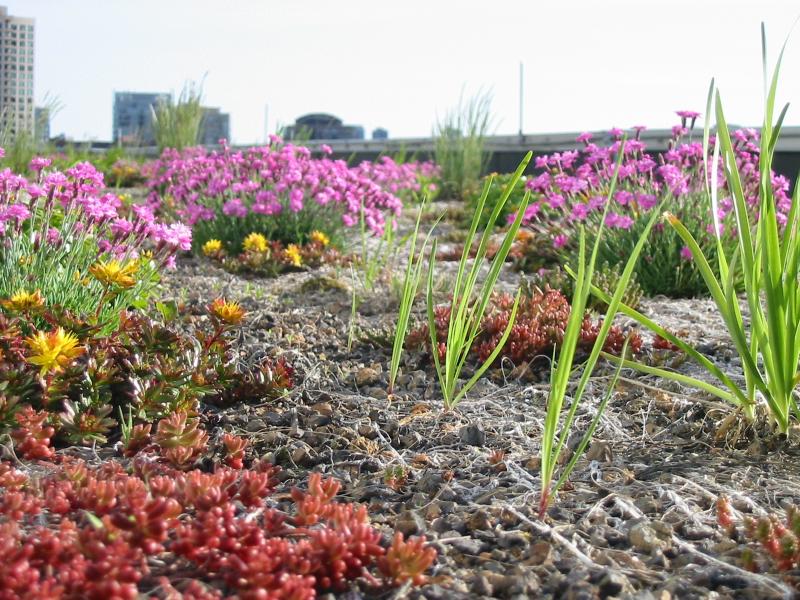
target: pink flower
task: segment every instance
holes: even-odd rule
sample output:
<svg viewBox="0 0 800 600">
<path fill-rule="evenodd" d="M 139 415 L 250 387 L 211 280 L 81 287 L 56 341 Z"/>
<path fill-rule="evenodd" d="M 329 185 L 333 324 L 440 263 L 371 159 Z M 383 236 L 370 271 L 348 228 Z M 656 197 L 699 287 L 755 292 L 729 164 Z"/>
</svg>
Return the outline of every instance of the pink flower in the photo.
<svg viewBox="0 0 800 600">
<path fill-rule="evenodd" d="M 26 191 L 27 191 L 31 198 L 35 199 L 41 197 L 45 195 L 45 190 L 41 186 L 31 183 L 26 187 Z"/>
<path fill-rule="evenodd" d="M 687 246 L 683 246 L 680 252 L 682 259 L 690 261 L 693 257 L 692 253 L 689 247 Z"/>
<path fill-rule="evenodd" d="M 296 213 L 303 209 L 303 190 L 295 188 L 290 192 L 289 197 L 289 207 L 291 211 Z"/>
<path fill-rule="evenodd" d="M 151 225 L 150 232 L 154 240 L 158 243 L 159 247 L 167 247 L 172 251 L 182 250 L 187 251 L 191 249 L 192 235 L 191 230 L 186 226 L 180 223 L 174 223 L 168 226 L 161 224 L 157 224 Z"/>
<path fill-rule="evenodd" d="M 117 218 L 112 222 L 110 227 L 112 234 L 116 237 L 123 237 L 129 235 L 133 230 L 134 226 L 132 222 L 126 219 L 121 218 Z"/>
<path fill-rule="evenodd" d="M 614 197 L 618 204 L 622 206 L 628 205 L 633 198 L 633 194 L 626 190 L 620 190 L 615 193 Z"/>
<path fill-rule="evenodd" d="M 53 160 L 43 157 L 34 157 L 29 164 L 29 168 L 33 171 L 38 172 L 50 166 Z"/>
<path fill-rule="evenodd" d="M 605 225 L 610 228 L 629 229 L 634 223 L 633 219 L 627 215 L 622 215 L 612 212 L 606 214 Z"/>
<path fill-rule="evenodd" d="M 557 249 L 563 247 L 568 241 L 568 237 L 564 234 L 558 234 L 553 239 L 553 247 Z"/>
<path fill-rule="evenodd" d="M 58 229 L 51 227 L 47 229 L 46 242 L 51 245 L 55 245 L 59 243 L 61 239 L 61 235 Z"/>
<path fill-rule="evenodd" d="M 554 209 L 559 208 L 565 204 L 565 198 L 560 194 L 548 194 L 545 198 L 550 207 Z"/>
<path fill-rule="evenodd" d="M 153 223 L 155 219 L 152 208 L 146 205 L 132 205 L 132 210 L 140 220 L 148 224 Z"/>
<path fill-rule="evenodd" d="M 0 221 L 8 221 L 15 219 L 18 224 L 30 218 L 31 214 L 29 209 L 25 205 L 19 204 L 12 204 L 0 213 Z"/>
<path fill-rule="evenodd" d="M 657 198 L 655 195 L 646 193 L 636 193 L 636 201 L 640 208 L 644 210 L 649 210 L 654 207 L 657 203 Z"/>
<path fill-rule="evenodd" d="M 583 203 L 579 202 L 574 205 L 569 219 L 573 221 L 584 221 L 588 214 L 588 205 Z"/>
<path fill-rule="evenodd" d="M 233 198 L 224 204 L 222 210 L 223 213 L 228 216 L 243 217 L 247 215 L 248 211 L 247 207 L 245 206 L 239 198 Z"/>
</svg>

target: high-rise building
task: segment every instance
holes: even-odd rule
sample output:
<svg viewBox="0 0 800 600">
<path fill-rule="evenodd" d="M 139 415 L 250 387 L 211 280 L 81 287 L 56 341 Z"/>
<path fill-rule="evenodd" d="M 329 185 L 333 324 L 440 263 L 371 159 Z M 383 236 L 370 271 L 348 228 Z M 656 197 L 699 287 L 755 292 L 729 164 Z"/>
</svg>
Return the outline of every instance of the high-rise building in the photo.
<svg viewBox="0 0 800 600">
<path fill-rule="evenodd" d="M 115 92 L 113 110 L 113 130 L 112 135 L 114 143 L 131 144 L 146 146 L 155 145 L 155 138 L 153 128 L 153 112 L 159 102 L 171 102 L 171 94 L 160 93 Z"/>
<path fill-rule="evenodd" d="M 220 139 L 230 140 L 230 118 L 228 113 L 224 113 L 218 108 L 203 107 L 203 117 L 201 125 L 199 144 L 207 146 L 217 145 Z"/>
<path fill-rule="evenodd" d="M 23 132 L 34 134 L 34 19 L 10 16 L 6 7 L 0 6 L 0 121 L 5 131 L 13 137 Z"/>
</svg>

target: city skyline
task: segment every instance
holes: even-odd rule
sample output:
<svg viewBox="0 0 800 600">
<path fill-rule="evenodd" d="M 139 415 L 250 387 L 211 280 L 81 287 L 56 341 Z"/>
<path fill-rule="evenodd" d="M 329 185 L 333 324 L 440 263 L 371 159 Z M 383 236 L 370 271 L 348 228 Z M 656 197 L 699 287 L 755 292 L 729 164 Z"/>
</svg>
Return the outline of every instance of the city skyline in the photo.
<svg viewBox="0 0 800 600">
<path fill-rule="evenodd" d="M 0 6 L 0 120 L 5 131 L 12 135 L 25 131 L 34 132 L 34 31 L 35 21 L 31 18 L 9 13 L 5 7 Z"/>
<path fill-rule="evenodd" d="M 523 130 L 528 133 L 598 130 L 642 124 L 657 129 L 676 124 L 675 109 L 703 110 L 710 77 L 717 76 L 731 122 L 757 126 L 762 103 L 752 82 L 761 80 L 759 22 L 766 22 L 771 59 L 775 56 L 799 10 L 789 2 L 659 2 L 646 3 L 572 1 L 530 9 L 530 3 L 505 2 L 503 11 L 481 12 L 476 2 L 431 5 L 415 1 L 391 7 L 355 2 L 335 6 L 313 1 L 301 7 L 284 2 L 241 2 L 225 10 L 206 0 L 159 3 L 152 1 L 103 3 L 94 0 L 66 3 L 53 0 L 6 1 L 9 14 L 36 19 L 35 93 L 37 106 L 47 97 L 57 98 L 61 107 L 51 118 L 51 132 L 77 139 L 111 140 L 113 93 L 122 90 L 178 94 L 186 81 L 204 81 L 204 104 L 229 113 L 233 143 L 263 142 L 265 131 L 292 124 L 300 115 L 324 112 L 368 130 L 385 127 L 393 137 L 429 136 L 435 121 L 464 97 L 490 89 L 496 134 L 516 133 L 519 128 L 519 62 L 524 63 Z M 783 65 L 787 73 L 800 69 L 800 40 L 791 39 Z M 780 98 L 800 99 L 800 81 L 785 76 Z M 617 25 L 608 32 L 596 27 L 600 13 Z M 800 115 L 790 110 L 788 124 L 800 124 Z M 424 26 L 425 33 L 409 34 Z"/>
</svg>

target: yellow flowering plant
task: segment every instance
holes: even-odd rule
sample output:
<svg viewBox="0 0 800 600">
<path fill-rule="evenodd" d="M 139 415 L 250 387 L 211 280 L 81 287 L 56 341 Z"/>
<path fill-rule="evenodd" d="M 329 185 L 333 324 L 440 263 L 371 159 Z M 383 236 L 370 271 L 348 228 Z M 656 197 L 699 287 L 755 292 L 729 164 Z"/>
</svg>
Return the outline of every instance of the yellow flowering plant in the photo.
<svg viewBox="0 0 800 600">
<path fill-rule="evenodd" d="M 149 207 L 126 204 L 117 195 L 106 193 L 103 175 L 89 163 L 79 162 L 62 174 L 47 168 L 51 160 L 36 157 L 36 179 L 26 180 L 23 176 L 12 175 L 13 184 L 0 189 L 0 214 L 4 215 L 0 231 L 0 313 L 24 312 L 30 316 L 30 325 L 43 326 L 44 308 L 60 306 L 77 316 L 90 316 L 103 324 L 107 333 L 117 325 L 120 309 L 130 306 L 145 307 L 161 270 L 174 264 L 175 253 L 191 248 L 191 231 L 179 223 L 165 224 L 156 219 Z M 46 301 L 41 302 L 31 287 Z"/>
<path fill-rule="evenodd" d="M 237 256 L 227 256 L 222 240 L 212 239 L 205 242 L 202 247 L 203 254 L 227 270 L 234 272 L 245 272 L 259 275 L 274 276 L 291 269 L 310 268 L 332 263 L 341 263 L 346 260 L 334 249 L 330 247 L 331 241 L 330 237 L 320 230 L 314 230 L 309 236 L 309 242 L 304 244 L 292 243 L 285 245 L 279 241 L 271 240 L 259 232 L 252 232 L 245 237 L 242 246 L 244 251 Z"/>
<path fill-rule="evenodd" d="M 265 236 L 256 232 L 252 232 L 244 239 L 243 246 L 244 252 L 262 253 L 266 253 L 269 248 L 268 240 Z"/>
<path fill-rule="evenodd" d="M 8 298 L 0 301 L 0 305 L 10 312 L 29 313 L 41 310 L 45 304 L 45 300 L 38 289 L 33 292 L 28 292 L 23 289 L 13 294 Z"/>
<path fill-rule="evenodd" d="M 285 257 L 289 264 L 295 267 L 301 267 L 303 262 L 300 248 L 295 244 L 289 244 L 286 249 L 284 253 Z"/>
<path fill-rule="evenodd" d="M 326 248 L 330 243 L 330 237 L 323 232 L 318 230 L 314 230 L 310 235 L 311 242 L 319 244 Z"/>
<path fill-rule="evenodd" d="M 226 325 L 237 325 L 241 323 L 246 313 L 239 303 L 225 300 L 224 298 L 218 298 L 213 301 L 209 307 L 209 311 L 212 317 L 216 319 L 219 323 Z"/>
<path fill-rule="evenodd" d="M 107 261 L 101 260 L 89 267 L 90 274 L 98 281 L 109 289 L 116 288 L 123 289 L 127 289 L 135 286 L 137 281 L 135 276 L 139 268 L 139 260 L 129 260 L 125 262 L 121 262 L 117 260 L 111 260 Z"/>
<path fill-rule="evenodd" d="M 208 257 L 219 257 L 221 258 L 224 254 L 224 250 L 223 245 L 221 241 L 216 239 L 211 239 L 204 243 L 201 249 L 204 255 Z"/>
<path fill-rule="evenodd" d="M 40 331 L 24 340 L 30 351 L 26 359 L 29 363 L 39 366 L 41 375 L 62 370 L 70 364 L 83 353 L 84 349 L 75 335 L 65 331 L 62 327 L 58 327 L 49 333 Z"/>
<path fill-rule="evenodd" d="M 27 408 L 45 412 L 55 428 L 58 440 L 73 444 L 101 443 L 125 424 L 148 423 L 181 410 L 196 412 L 200 402 L 234 402 L 241 398 L 258 399 L 274 398 L 292 386 L 292 368 L 286 361 L 267 359 L 248 367 L 246 375 L 241 373 L 232 344 L 236 327 L 245 317 L 245 310 L 236 302 L 219 299 L 209 307 L 212 324 L 189 335 L 166 324 L 176 318 L 150 319 L 141 311 L 124 311 L 113 332 L 105 333 L 100 325 L 79 318 L 57 307 L 45 307 L 41 319 L 61 325 L 38 329 L 24 313 L 0 314 L 0 432 L 19 427 L 15 415 Z M 115 406 L 121 415 L 119 420 L 112 418 Z"/>
</svg>

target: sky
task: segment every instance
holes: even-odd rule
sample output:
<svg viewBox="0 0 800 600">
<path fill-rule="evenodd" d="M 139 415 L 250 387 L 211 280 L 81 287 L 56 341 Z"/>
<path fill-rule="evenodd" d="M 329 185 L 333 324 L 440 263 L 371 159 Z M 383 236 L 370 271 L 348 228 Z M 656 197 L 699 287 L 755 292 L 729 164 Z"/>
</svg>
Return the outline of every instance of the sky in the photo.
<svg viewBox="0 0 800 600">
<path fill-rule="evenodd" d="M 203 81 L 204 103 L 230 113 L 232 142 L 240 144 L 260 142 L 270 132 L 309 112 L 333 113 L 347 124 L 386 128 L 392 138 L 429 136 L 435 122 L 465 98 L 484 91 L 492 94 L 493 133 L 512 134 L 519 130 L 519 64 L 524 64 L 523 129 L 525 133 L 572 132 L 644 125 L 656 129 L 676 124 L 675 110 L 704 110 L 709 81 L 714 76 L 721 90 L 729 123 L 758 125 L 763 104 L 760 22 L 766 23 L 771 62 L 800 14 L 800 2 L 761 0 L 647 0 L 625 1 L 585 0 L 478 0 L 339 0 L 0 0 L 12 15 L 36 18 L 34 93 L 38 103 L 55 97 L 61 107 L 51 121 L 51 132 L 79 140 L 110 140 L 114 91 L 166 91 L 178 94 L 186 81 Z M 780 100 L 800 102 L 800 31 L 795 31 L 786 49 Z M 789 113 L 787 124 L 800 126 L 800 108 Z"/>
</svg>

